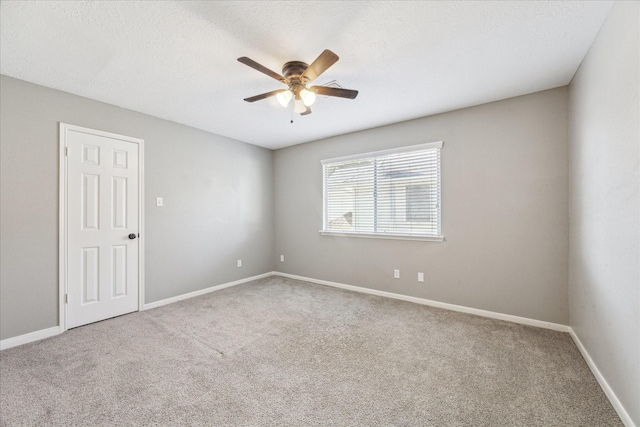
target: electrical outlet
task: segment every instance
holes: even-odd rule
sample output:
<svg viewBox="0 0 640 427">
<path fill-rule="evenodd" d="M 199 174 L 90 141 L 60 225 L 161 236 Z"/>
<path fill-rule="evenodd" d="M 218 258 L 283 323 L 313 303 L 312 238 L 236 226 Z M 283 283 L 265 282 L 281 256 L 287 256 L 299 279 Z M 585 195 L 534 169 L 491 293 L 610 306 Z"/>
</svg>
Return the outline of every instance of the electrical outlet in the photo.
<svg viewBox="0 0 640 427">
<path fill-rule="evenodd" d="M 280 257 L 280 261 L 283 262 L 284 262 L 285 258 L 284 260 L 284 255 L 281 255 Z"/>
<path fill-rule="evenodd" d="M 418 272 L 418 282 L 424 282 L 424 273 L 420 272 Z"/>
<path fill-rule="evenodd" d="M 242 267 L 242 260 L 238 259 L 240 260 L 237 260 L 237 267 Z"/>
<path fill-rule="evenodd" d="M 400 277 L 400 270 L 398 269 L 394 269 L 394 277 L 395 279 L 399 279 Z"/>
</svg>

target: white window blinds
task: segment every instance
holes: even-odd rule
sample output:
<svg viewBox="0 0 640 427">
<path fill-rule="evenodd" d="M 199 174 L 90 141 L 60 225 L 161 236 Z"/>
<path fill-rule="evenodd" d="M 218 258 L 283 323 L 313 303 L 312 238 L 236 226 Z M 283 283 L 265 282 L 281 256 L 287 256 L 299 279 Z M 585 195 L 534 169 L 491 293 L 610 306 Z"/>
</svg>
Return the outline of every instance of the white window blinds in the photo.
<svg viewBox="0 0 640 427">
<path fill-rule="evenodd" d="M 322 161 L 324 178 L 324 222 L 323 231 L 328 232 L 383 236 L 434 237 L 441 241 L 440 218 L 440 152 L 443 142 L 437 142 Z"/>
</svg>

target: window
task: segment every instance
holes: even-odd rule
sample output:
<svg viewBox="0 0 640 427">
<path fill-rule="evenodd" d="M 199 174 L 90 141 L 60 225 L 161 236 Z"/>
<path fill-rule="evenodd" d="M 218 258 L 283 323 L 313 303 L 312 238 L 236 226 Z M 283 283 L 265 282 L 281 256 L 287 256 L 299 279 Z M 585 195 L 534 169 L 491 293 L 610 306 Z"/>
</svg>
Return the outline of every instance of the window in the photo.
<svg viewBox="0 0 640 427">
<path fill-rule="evenodd" d="M 326 160 L 322 160 L 324 183 L 324 221 L 322 233 L 356 235 L 367 237 L 383 237 L 443 241 L 440 226 L 440 152 L 443 142 L 430 143 L 396 149 Z"/>
</svg>

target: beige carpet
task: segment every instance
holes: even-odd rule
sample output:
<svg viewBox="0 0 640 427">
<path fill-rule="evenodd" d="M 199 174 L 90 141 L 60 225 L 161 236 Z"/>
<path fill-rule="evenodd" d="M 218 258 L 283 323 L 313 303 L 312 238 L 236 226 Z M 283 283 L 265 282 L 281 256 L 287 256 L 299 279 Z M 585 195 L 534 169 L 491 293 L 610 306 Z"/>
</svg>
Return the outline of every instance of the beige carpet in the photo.
<svg viewBox="0 0 640 427">
<path fill-rule="evenodd" d="M 499 321 L 276 277 L 270 277 L 152 310 L 136 313 L 75 329 L 53 338 L 0 352 L 0 425 L 5 426 L 133 426 L 137 425 L 308 426 L 618 426 L 622 424 L 568 334 Z"/>
</svg>

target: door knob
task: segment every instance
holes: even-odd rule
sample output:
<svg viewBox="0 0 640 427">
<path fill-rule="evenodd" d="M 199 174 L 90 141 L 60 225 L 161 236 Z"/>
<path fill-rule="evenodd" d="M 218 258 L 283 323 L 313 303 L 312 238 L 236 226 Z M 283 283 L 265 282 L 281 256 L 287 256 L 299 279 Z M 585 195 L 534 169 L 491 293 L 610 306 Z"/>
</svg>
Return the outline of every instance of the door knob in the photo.
<svg viewBox="0 0 640 427">
<path fill-rule="evenodd" d="M 132 233 L 128 235 L 128 238 L 133 240 L 134 239 L 136 238 L 136 234 Z"/>
</svg>

